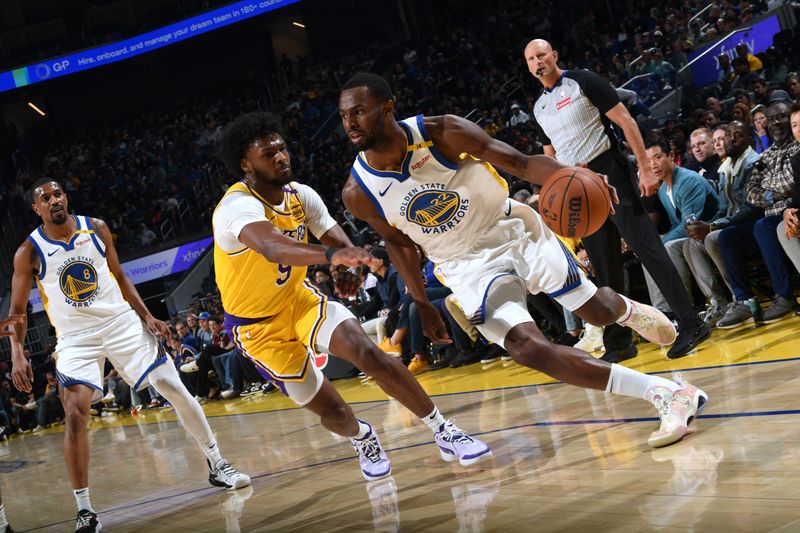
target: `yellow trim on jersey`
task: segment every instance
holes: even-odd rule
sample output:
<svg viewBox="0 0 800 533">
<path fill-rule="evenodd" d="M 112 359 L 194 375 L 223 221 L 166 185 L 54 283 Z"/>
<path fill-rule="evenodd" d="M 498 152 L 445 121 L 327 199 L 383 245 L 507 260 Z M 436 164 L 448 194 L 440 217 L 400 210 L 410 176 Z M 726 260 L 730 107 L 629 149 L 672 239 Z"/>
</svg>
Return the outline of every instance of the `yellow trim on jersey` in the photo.
<svg viewBox="0 0 800 533">
<path fill-rule="evenodd" d="M 459 160 L 464 161 L 462 160 L 468 159 L 479 162 L 485 166 L 489 172 L 500 185 L 505 189 L 508 194 L 509 190 L 508 184 L 491 164 L 472 155 L 468 153 L 464 152 L 459 155 Z"/>
<path fill-rule="evenodd" d="M 433 142 L 429 140 L 430 141 L 425 141 L 418 143 L 416 143 L 407 147 L 407 152 L 410 152 L 424 148 L 428 148 L 433 146 Z"/>
</svg>

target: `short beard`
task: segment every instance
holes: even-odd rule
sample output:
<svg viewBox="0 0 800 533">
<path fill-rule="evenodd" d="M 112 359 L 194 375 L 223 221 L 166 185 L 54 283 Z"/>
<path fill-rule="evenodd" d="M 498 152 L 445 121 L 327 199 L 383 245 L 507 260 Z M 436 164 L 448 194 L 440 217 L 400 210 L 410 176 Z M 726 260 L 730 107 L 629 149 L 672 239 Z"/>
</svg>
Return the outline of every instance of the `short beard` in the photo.
<svg viewBox="0 0 800 533">
<path fill-rule="evenodd" d="M 361 151 L 368 151 L 374 148 L 384 139 L 384 135 L 385 120 L 381 114 L 375 126 L 371 135 L 366 136 L 364 141 L 357 148 Z"/>
<path fill-rule="evenodd" d="M 252 174 L 252 178 L 255 182 L 264 184 L 268 186 L 275 187 L 281 187 L 291 182 L 293 178 L 291 170 L 285 177 L 279 177 L 271 178 L 261 173 L 254 169 Z"/>
<path fill-rule="evenodd" d="M 68 219 L 68 217 L 66 213 L 62 216 L 61 216 L 60 220 L 54 216 L 53 218 L 52 216 L 52 223 L 56 225 L 62 225 L 66 223 Z"/>
</svg>

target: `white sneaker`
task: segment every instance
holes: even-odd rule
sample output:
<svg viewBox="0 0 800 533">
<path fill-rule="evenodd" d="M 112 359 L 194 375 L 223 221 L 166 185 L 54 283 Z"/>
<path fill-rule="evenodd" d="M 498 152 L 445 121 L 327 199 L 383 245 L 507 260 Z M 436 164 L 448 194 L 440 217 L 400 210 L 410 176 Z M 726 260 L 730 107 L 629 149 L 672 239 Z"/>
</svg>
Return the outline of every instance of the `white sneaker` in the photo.
<svg viewBox="0 0 800 533">
<path fill-rule="evenodd" d="M 37 426 L 33 428 L 32 432 L 35 433 L 39 432 L 45 429 L 45 427 L 40 425 L 37 425 Z"/>
<path fill-rule="evenodd" d="M 114 392 L 110 391 L 101 399 L 102 403 L 106 404 L 114 402 L 116 398 L 115 397 Z"/>
<path fill-rule="evenodd" d="M 572 347 L 590 353 L 604 350 L 603 337 L 604 328 L 601 326 L 596 326 L 592 324 L 586 323 L 583 332 L 581 333 L 580 340 Z"/>
<path fill-rule="evenodd" d="M 180 366 L 180 371 L 184 372 L 185 373 L 193 373 L 198 371 L 199 369 L 196 362 L 195 361 L 191 361 Z"/>
<path fill-rule="evenodd" d="M 210 462 L 207 461 L 210 470 L 209 475 L 209 483 L 214 486 L 225 487 L 229 490 L 239 489 L 250 485 L 251 481 L 249 476 L 240 472 L 233 468 L 231 464 L 222 459 L 218 461 L 216 467 L 212 468 Z"/>
</svg>

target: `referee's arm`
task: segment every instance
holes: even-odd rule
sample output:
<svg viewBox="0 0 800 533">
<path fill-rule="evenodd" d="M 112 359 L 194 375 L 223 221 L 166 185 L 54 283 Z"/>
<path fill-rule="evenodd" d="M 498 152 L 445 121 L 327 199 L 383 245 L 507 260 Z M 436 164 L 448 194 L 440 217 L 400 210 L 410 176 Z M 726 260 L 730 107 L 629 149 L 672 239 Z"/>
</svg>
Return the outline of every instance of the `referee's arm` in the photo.
<svg viewBox="0 0 800 533">
<path fill-rule="evenodd" d="M 607 111 L 605 115 L 622 129 L 624 136 L 636 159 L 639 173 L 639 187 L 641 196 L 648 196 L 656 193 L 658 189 L 659 185 L 658 179 L 650 168 L 645 150 L 644 143 L 640 131 L 636 122 L 630 114 L 624 104 L 620 102 Z"/>
</svg>

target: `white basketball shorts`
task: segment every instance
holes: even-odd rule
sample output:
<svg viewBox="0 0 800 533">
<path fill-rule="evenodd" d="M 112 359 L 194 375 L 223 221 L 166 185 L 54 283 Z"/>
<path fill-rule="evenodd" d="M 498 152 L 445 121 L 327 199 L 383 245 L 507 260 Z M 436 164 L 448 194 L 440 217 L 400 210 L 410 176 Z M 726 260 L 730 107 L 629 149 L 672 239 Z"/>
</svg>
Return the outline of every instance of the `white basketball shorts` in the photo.
<svg viewBox="0 0 800 533">
<path fill-rule="evenodd" d="M 596 286 L 587 279 L 577 260 L 551 230 L 544 225 L 538 213 L 526 205 L 511 201 L 511 211 L 507 217 L 499 220 L 470 251 L 456 258 L 437 264 L 436 271 L 443 283 L 451 289 L 456 300 L 467 316 L 487 340 L 503 346 L 507 334 L 515 325 L 533 321 L 526 304 L 526 293 L 536 294 L 543 291 L 570 311 L 583 306 L 597 291 Z"/>
<path fill-rule="evenodd" d="M 150 371 L 167 361 L 168 356 L 156 337 L 148 331 L 145 324 L 132 309 L 110 320 L 102 326 L 77 332 L 59 337 L 55 352 L 57 378 L 64 387 L 82 383 L 94 389 L 93 402 L 102 398 L 105 359 L 108 358 L 122 378 L 137 390 L 141 389 L 149 385 L 147 377 Z"/>
</svg>

